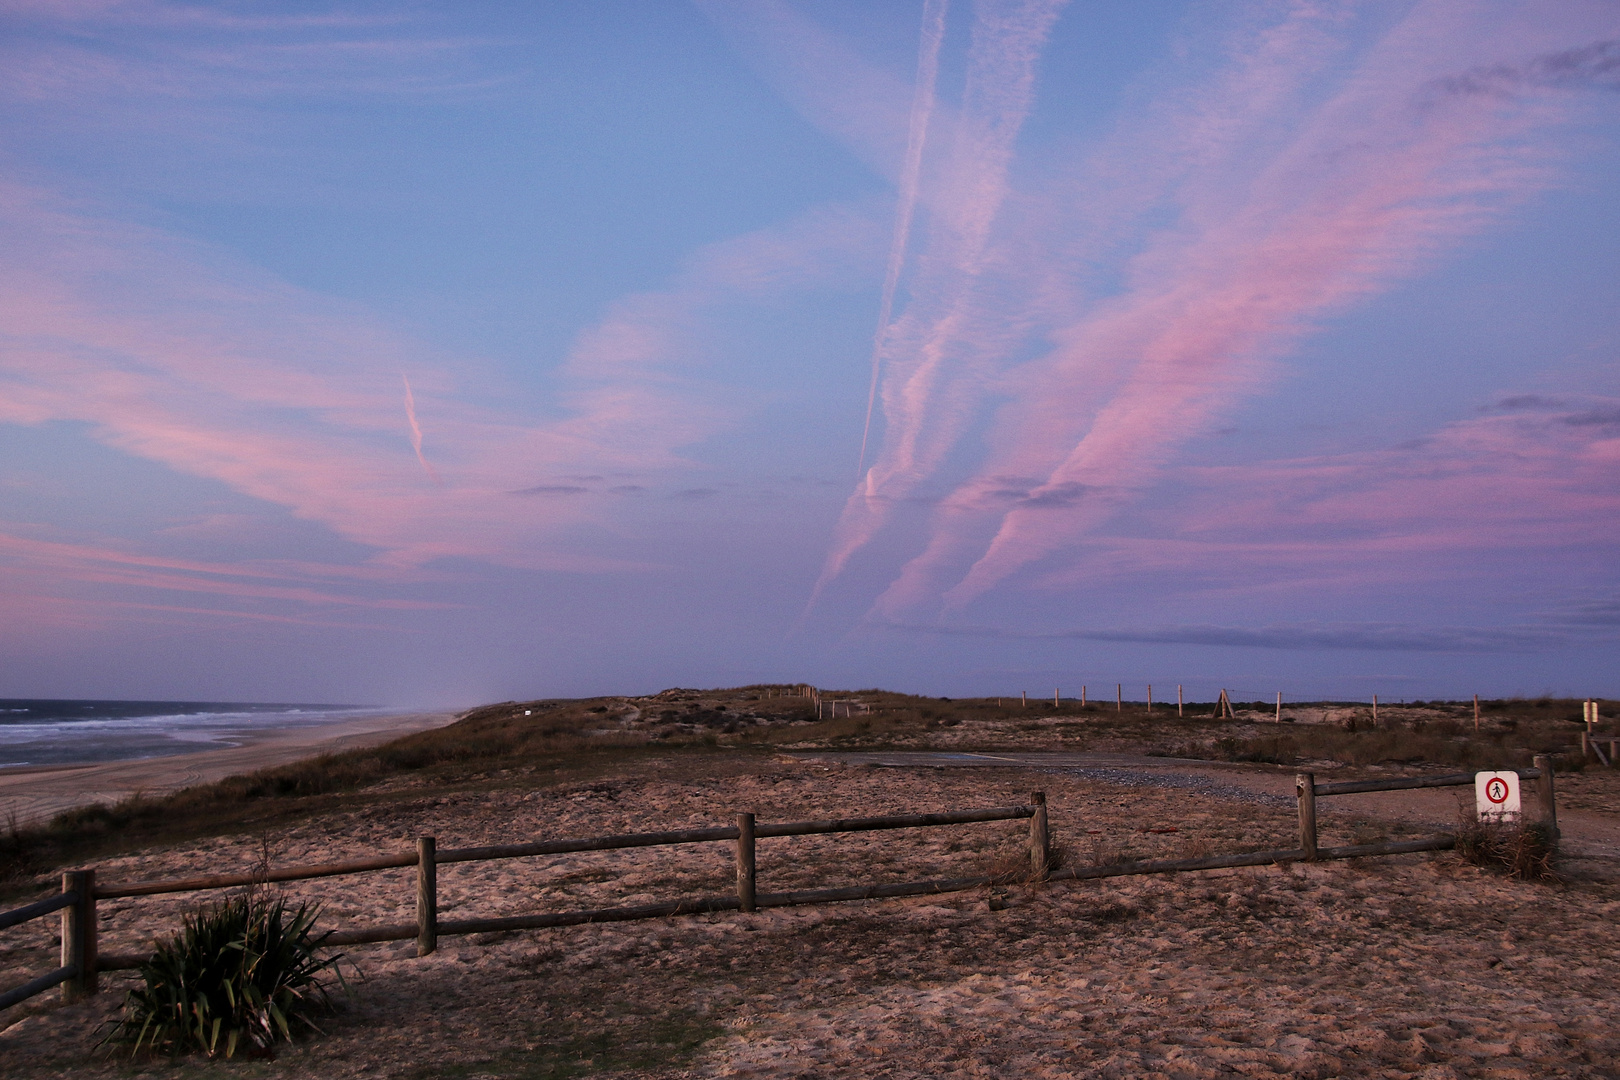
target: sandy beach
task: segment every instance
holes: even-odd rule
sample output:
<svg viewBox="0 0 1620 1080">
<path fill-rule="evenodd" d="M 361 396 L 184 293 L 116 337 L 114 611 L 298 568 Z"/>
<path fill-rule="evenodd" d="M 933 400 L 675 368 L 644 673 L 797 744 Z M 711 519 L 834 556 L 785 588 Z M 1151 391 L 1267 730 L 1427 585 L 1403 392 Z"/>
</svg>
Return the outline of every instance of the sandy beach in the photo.
<svg viewBox="0 0 1620 1080">
<path fill-rule="evenodd" d="M 138 793 L 160 794 L 325 753 L 378 744 L 400 736 L 451 723 L 458 713 L 447 711 L 376 714 L 322 725 L 263 729 L 242 746 L 152 758 L 88 764 L 0 769 L 0 824 L 21 826 L 43 820 L 76 806 L 94 802 L 113 803 Z"/>
<path fill-rule="evenodd" d="M 1613 861 L 1587 860 L 1563 884 L 1510 881 L 1442 853 L 1313 865 L 1294 864 L 861 903 L 443 938 L 433 956 L 418 958 L 412 940 L 347 950 L 363 977 L 324 1036 L 284 1047 L 274 1070 L 285 1077 L 597 1076 L 639 1080 L 708 1077 L 1137 1077 L 1598 1078 L 1612 1076 L 1615 945 L 1578 929 L 1610 924 L 1617 907 Z M 410 848 L 413 836 L 436 835 L 442 847 L 714 824 L 745 808 L 768 820 L 1010 804 L 1045 789 L 1056 837 L 1074 863 L 1282 847 L 1295 832 L 1294 813 L 1241 782 L 1195 787 L 1103 780 L 1076 769 L 854 765 L 795 757 L 649 760 L 599 780 L 505 785 L 488 791 L 424 790 L 416 797 L 297 824 L 270 837 L 276 864 L 314 863 Z M 440 911 L 450 918 L 648 902 L 729 889 L 733 873 L 728 845 L 712 844 L 448 865 L 439 873 Z M 1020 823 L 769 840 L 761 848 L 760 879 L 769 890 L 974 873 L 1020 852 L 1026 828 Z M 112 974 L 96 999 L 65 1007 L 48 998 L 20 1009 L 0 1038 L 9 1076 L 118 1076 L 169 1067 L 96 1056 L 98 1028 L 115 1014 L 128 976 Z M 415 881 L 407 869 L 296 883 L 285 894 L 320 902 L 327 926 L 409 921 Z M 99 864 L 107 880 L 138 880 L 252 866 L 263 838 L 231 835 L 134 852 Z M 108 951 L 139 949 L 198 901 L 181 894 L 107 902 L 102 933 Z M 51 924 L 41 920 L 7 939 L 0 979 L 43 967 L 55 956 Z M 1572 805 L 1612 805 L 1618 777 L 1607 770 L 1567 779 Z M 1339 843 L 1399 825 L 1332 811 L 1322 818 L 1324 842 Z M 1264 782 L 1276 771 L 1250 766 L 1224 774 Z"/>
</svg>

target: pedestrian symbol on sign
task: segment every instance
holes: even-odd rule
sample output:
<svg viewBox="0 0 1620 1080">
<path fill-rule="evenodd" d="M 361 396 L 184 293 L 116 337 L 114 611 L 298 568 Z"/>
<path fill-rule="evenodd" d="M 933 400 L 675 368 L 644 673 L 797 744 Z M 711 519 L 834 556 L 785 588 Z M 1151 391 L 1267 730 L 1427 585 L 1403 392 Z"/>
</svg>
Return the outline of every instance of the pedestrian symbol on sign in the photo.
<svg viewBox="0 0 1620 1080">
<path fill-rule="evenodd" d="M 1519 778 L 1516 772 L 1506 771 L 1502 772 L 1481 772 L 1476 774 L 1476 812 L 1479 819 L 1499 821 L 1517 820 L 1521 811 Z"/>
</svg>

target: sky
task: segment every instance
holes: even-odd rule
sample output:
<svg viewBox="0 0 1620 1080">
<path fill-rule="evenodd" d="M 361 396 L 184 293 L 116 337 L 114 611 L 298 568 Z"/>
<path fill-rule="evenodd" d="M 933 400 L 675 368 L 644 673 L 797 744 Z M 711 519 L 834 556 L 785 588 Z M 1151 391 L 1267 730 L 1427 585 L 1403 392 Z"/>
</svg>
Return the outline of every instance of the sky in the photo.
<svg viewBox="0 0 1620 1080">
<path fill-rule="evenodd" d="M 1125 696 L 1344 699 L 1620 693 L 1620 6 L 1609 0 L 648 0 L 577 3 L 178 3 L 165 0 L 0 0 L 0 696 L 339 701 L 414 706 L 786 681 L 965 695 Z"/>
</svg>

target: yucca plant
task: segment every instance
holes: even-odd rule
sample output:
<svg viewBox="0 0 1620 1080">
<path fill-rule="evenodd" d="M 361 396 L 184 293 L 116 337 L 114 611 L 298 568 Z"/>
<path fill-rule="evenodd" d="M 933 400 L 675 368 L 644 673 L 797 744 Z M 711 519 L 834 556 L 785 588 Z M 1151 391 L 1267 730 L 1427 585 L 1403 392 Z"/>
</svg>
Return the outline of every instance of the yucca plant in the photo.
<svg viewBox="0 0 1620 1080">
<path fill-rule="evenodd" d="M 315 954 L 327 935 L 314 933 L 318 908 L 305 903 L 291 909 L 285 900 L 252 893 L 231 898 L 186 917 L 181 932 L 164 944 L 139 969 L 145 985 L 128 993 L 123 1015 L 107 1038 L 131 1045 L 132 1053 L 201 1051 L 210 1057 L 233 1057 L 238 1053 L 274 1057 L 273 1044 L 279 1039 L 291 1040 L 296 1029 L 320 1030 L 311 1017 L 332 1007 L 324 977 L 328 973 L 343 986 L 339 955 L 320 960 Z"/>
</svg>

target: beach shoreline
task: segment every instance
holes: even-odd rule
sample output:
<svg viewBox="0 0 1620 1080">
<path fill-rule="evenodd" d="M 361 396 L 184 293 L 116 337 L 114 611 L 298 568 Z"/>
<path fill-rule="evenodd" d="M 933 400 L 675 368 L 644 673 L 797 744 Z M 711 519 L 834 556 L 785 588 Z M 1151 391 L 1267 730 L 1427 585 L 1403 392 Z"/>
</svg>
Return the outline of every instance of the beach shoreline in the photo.
<svg viewBox="0 0 1620 1080">
<path fill-rule="evenodd" d="M 106 762 L 53 765 L 24 765 L 0 768 L 0 825 L 13 828 L 39 824 L 67 810 L 92 803 L 111 804 L 137 794 L 157 795 L 318 755 L 366 747 L 453 722 L 460 712 L 427 710 L 365 715 L 324 724 L 272 727 L 250 733 L 242 745 L 171 755 Z"/>
</svg>

